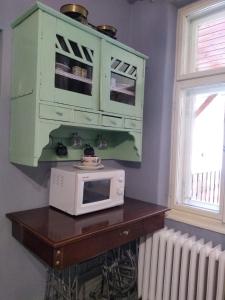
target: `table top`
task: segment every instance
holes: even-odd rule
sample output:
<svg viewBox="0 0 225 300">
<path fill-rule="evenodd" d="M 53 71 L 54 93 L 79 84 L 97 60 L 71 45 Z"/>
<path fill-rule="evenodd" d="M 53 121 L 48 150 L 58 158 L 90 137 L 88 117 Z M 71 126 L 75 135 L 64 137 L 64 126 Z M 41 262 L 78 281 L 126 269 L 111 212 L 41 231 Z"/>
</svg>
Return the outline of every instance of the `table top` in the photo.
<svg viewBox="0 0 225 300">
<path fill-rule="evenodd" d="M 106 232 L 131 223 L 137 222 L 149 217 L 165 213 L 169 209 L 162 206 L 141 201 L 129 198 L 125 198 L 124 205 L 92 213 L 79 216 L 71 216 L 59 210 L 48 206 L 30 210 L 8 213 L 7 216 L 11 221 L 18 223 L 33 233 L 46 243 L 54 247 L 60 247 L 71 242 L 75 242 L 96 235 L 96 233 Z"/>
</svg>

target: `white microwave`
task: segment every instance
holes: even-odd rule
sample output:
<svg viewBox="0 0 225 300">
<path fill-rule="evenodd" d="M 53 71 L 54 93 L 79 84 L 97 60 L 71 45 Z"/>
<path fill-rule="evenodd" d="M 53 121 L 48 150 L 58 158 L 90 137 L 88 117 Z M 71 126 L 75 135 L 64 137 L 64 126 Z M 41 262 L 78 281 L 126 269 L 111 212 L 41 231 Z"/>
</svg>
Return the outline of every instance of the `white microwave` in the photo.
<svg viewBox="0 0 225 300">
<path fill-rule="evenodd" d="M 125 172 L 123 169 L 106 169 L 90 171 L 76 169 L 71 166 L 63 166 L 65 167 L 53 168 L 51 169 L 50 190 L 49 204 L 54 207 L 72 215 L 80 215 L 116 206 L 124 203 Z"/>
</svg>

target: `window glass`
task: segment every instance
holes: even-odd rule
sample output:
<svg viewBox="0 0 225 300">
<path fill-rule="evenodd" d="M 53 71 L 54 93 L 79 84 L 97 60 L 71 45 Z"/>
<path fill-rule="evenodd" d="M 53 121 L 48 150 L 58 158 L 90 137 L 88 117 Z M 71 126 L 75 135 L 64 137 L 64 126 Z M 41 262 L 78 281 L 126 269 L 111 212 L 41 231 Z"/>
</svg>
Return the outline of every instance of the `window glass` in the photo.
<svg viewBox="0 0 225 300">
<path fill-rule="evenodd" d="M 223 19 L 213 20 L 199 25 L 197 29 L 197 56 L 196 67 L 197 71 L 201 71 L 209 69 L 213 69 L 223 67 L 225 66 L 225 18 L 221 18 Z"/>
<path fill-rule="evenodd" d="M 212 12 L 211 14 L 202 17 L 196 18 L 190 21 L 190 26 L 189 49 L 189 58 L 191 63 L 188 68 L 191 68 L 190 72 L 203 71 L 215 69 L 225 67 L 225 12 L 219 13 Z"/>
<path fill-rule="evenodd" d="M 187 97 L 183 98 L 187 101 L 185 105 L 186 116 L 184 120 L 184 174 L 186 178 L 184 185 L 184 204 L 218 212 L 220 208 L 220 198 L 221 176 L 223 154 L 224 132 L 224 119 L 225 97 L 225 90 L 217 89 L 209 92 L 207 91 L 187 92 Z"/>
</svg>

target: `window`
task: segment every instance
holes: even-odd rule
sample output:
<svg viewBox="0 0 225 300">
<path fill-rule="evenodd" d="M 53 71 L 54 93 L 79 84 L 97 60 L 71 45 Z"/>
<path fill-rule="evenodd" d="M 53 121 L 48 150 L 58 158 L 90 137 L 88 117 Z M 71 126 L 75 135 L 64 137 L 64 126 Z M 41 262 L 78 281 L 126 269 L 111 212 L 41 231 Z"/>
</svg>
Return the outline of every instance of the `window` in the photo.
<svg viewBox="0 0 225 300">
<path fill-rule="evenodd" d="M 178 13 L 176 61 L 176 70 L 174 91 L 171 160 L 170 187 L 169 199 L 172 210 L 169 217 L 182 221 L 188 220 L 188 223 L 225 233 L 225 207 L 224 186 L 225 160 L 224 156 L 225 134 L 225 64 L 225 1 L 202 0 L 180 9 Z"/>
</svg>

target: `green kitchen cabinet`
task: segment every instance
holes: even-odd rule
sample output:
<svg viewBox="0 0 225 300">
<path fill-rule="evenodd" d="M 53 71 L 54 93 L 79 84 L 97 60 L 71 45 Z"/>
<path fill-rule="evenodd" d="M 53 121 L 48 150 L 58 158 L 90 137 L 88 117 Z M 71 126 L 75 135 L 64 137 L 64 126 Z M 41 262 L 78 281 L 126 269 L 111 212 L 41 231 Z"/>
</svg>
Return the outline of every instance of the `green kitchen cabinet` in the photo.
<svg viewBox="0 0 225 300">
<path fill-rule="evenodd" d="M 104 159 L 112 159 L 136 161 L 141 161 L 142 149 L 143 102 L 144 92 L 144 76 L 146 56 L 123 44 L 104 35 L 89 27 L 79 23 L 64 15 L 40 3 L 38 3 L 13 23 L 13 41 L 11 127 L 10 158 L 11 162 L 32 166 L 37 166 L 39 161 L 55 161 L 76 160 L 80 159 L 83 149 L 73 147 L 72 137 L 79 135 L 84 143 L 91 143 L 96 149 L 96 153 Z M 57 156 L 55 150 L 58 143 L 62 143 L 68 147 L 68 154 L 63 157 Z M 102 138 L 107 141 L 107 148 L 98 147 L 98 140 Z"/>
<path fill-rule="evenodd" d="M 137 117 L 142 117 L 143 109 L 144 84 L 145 70 L 145 60 L 141 57 L 129 52 L 103 40 L 102 43 L 102 64 L 101 75 L 102 73 L 101 82 L 101 110 L 113 113 L 123 113 L 121 114 Z"/>
</svg>

